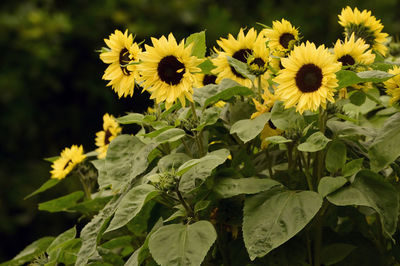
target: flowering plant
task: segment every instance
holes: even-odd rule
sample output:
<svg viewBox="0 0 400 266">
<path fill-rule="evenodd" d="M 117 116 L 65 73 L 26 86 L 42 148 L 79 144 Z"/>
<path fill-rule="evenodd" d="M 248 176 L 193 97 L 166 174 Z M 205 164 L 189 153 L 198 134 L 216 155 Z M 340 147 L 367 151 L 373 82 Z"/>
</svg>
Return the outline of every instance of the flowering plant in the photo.
<svg viewBox="0 0 400 266">
<path fill-rule="evenodd" d="M 205 32 L 195 33 L 178 43 L 172 34 L 151 39 L 152 45 L 135 44 L 133 35 L 116 30 L 105 42 L 107 46 L 101 50 L 100 59 L 108 65 L 103 77 L 120 97 L 131 96 L 137 85 L 149 92 L 155 103 L 145 114 L 131 113 L 117 117 L 104 114 L 103 130 L 96 134 L 97 150 L 84 154 L 83 147 L 74 145 L 52 159 L 51 179 L 30 195 L 36 195 L 73 176 L 80 178 L 83 190 L 40 204 L 38 209 L 51 212 L 68 211 L 81 213 L 86 225 L 78 233 L 75 226 L 56 237 L 43 237 L 32 244 L 5 265 L 18 265 L 28 262 L 44 265 L 197 265 L 394 265 L 400 263 L 398 239 L 400 152 L 400 114 L 399 110 L 400 86 L 398 55 L 380 22 L 370 12 L 346 7 L 339 16 L 339 22 L 344 28 L 345 40 L 338 40 L 332 49 L 302 40 L 299 29 L 283 18 L 258 32 L 254 29 L 240 30 L 236 38 L 232 35 L 217 41 L 218 46 L 206 57 Z M 139 124 L 140 130 L 133 135 L 122 127 L 127 124 Z"/>
</svg>

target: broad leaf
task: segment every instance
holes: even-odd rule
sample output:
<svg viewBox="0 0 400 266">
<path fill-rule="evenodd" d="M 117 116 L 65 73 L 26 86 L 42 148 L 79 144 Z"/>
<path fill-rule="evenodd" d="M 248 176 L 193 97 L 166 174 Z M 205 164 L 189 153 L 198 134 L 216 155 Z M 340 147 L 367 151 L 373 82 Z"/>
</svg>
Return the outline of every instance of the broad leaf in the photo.
<svg viewBox="0 0 400 266">
<path fill-rule="evenodd" d="M 213 190 L 217 193 L 223 198 L 227 198 L 242 194 L 255 194 L 262 191 L 265 191 L 277 186 L 283 186 L 275 180 L 269 179 L 262 179 L 254 177 L 250 177 L 248 178 L 241 178 L 237 179 L 231 178 L 220 178 L 216 179 L 214 185 Z"/>
<path fill-rule="evenodd" d="M 203 58 L 205 57 L 206 49 L 206 44 L 205 31 L 201 31 L 201 32 L 191 34 L 190 36 L 186 38 L 185 45 L 185 47 L 189 46 L 191 44 L 193 45 L 191 54 L 199 58 Z"/>
<path fill-rule="evenodd" d="M 355 249 L 356 249 L 356 246 L 348 244 L 342 243 L 337 243 L 327 246 L 323 247 L 321 253 L 321 263 L 324 265 L 332 265 L 337 263 L 341 261 L 345 258 Z"/>
<path fill-rule="evenodd" d="M 340 169 L 345 165 L 347 153 L 345 144 L 339 140 L 333 140 L 327 149 L 327 153 L 325 158 L 325 162 L 326 168 L 329 172 L 334 173 L 338 171 Z"/>
<path fill-rule="evenodd" d="M 184 163 L 191 159 L 187 154 L 183 153 L 172 153 L 161 158 L 158 163 L 159 172 L 171 171 L 172 169 L 176 170 L 177 169 Z"/>
<path fill-rule="evenodd" d="M 122 199 L 117 208 L 114 216 L 109 226 L 106 231 L 107 232 L 120 228 L 127 224 L 131 220 L 138 214 L 145 204 L 147 202 L 159 194 L 156 190 L 154 186 L 147 184 L 142 184 L 131 189 Z"/>
<path fill-rule="evenodd" d="M 112 197 L 113 196 L 108 196 L 104 197 L 99 197 L 79 203 L 69 208 L 68 209 L 68 210 L 75 211 L 88 215 L 95 213 L 96 213 L 102 209 L 103 209 L 105 205 L 109 202 Z"/>
<path fill-rule="evenodd" d="M 378 132 L 377 136 L 369 148 L 368 153 L 370 158 L 371 170 L 377 172 L 384 168 L 397 159 L 400 155 L 400 113 L 396 113 L 387 120 L 382 129 Z"/>
<path fill-rule="evenodd" d="M 217 103 L 219 101 L 226 101 L 234 97 L 235 96 L 248 96 L 253 94 L 252 90 L 246 87 L 242 86 L 234 86 L 236 87 L 231 87 L 223 90 L 217 94 L 209 98 L 205 101 L 204 106 L 209 106 L 209 105 Z"/>
<path fill-rule="evenodd" d="M 48 253 L 52 252 L 51 251 L 59 249 L 70 241 L 74 239 L 75 239 L 76 234 L 76 230 L 75 225 L 74 227 L 66 231 L 61 234 L 56 238 L 54 240 L 49 246 L 46 251 Z"/>
<path fill-rule="evenodd" d="M 322 198 L 318 193 L 310 191 L 305 191 L 297 192 L 284 190 L 277 188 L 246 198 L 244 205 L 243 230 L 243 235 L 246 248 L 252 261 L 258 257 L 263 257 L 272 250 L 284 243 L 294 236 L 310 222 L 322 205 Z"/>
<path fill-rule="evenodd" d="M 345 164 L 345 165 L 342 170 L 342 172 L 343 176 L 348 177 L 346 176 L 351 176 L 355 174 L 359 171 L 361 170 L 363 162 L 364 159 L 362 158 L 358 159 L 356 159 L 349 162 Z"/>
<path fill-rule="evenodd" d="M 154 138 L 154 142 L 158 144 L 160 144 L 168 142 L 172 142 L 180 139 L 186 135 L 185 131 L 181 129 L 177 128 L 172 128 L 163 132 Z"/>
<path fill-rule="evenodd" d="M 247 119 L 238 121 L 234 124 L 232 126 L 230 130 L 230 134 L 234 134 L 236 133 L 239 138 L 245 143 L 255 138 L 263 129 L 265 125 L 268 121 L 270 118 L 271 114 L 269 113 L 264 113 L 254 119 Z"/>
<path fill-rule="evenodd" d="M 139 113 L 130 113 L 126 115 L 118 118 L 116 118 L 116 121 L 121 124 L 137 124 L 141 125 L 143 122 L 144 115 Z"/>
<path fill-rule="evenodd" d="M 162 266 L 174 265 L 179 266 L 194 265 L 192 266 L 200 265 L 211 246 L 217 238 L 217 235 L 213 225 L 207 221 L 200 221 L 193 224 L 181 225 L 183 224 L 173 224 L 161 227 L 157 231 L 153 233 L 149 240 L 149 247 L 152 255 L 156 262 Z"/>
<path fill-rule="evenodd" d="M 249 79 L 252 81 L 254 81 L 256 77 L 256 76 L 251 73 L 250 72 L 247 67 L 247 64 L 241 61 L 229 56 L 227 56 L 227 60 L 230 66 L 232 67 L 240 74 L 244 77 Z"/>
<path fill-rule="evenodd" d="M 347 179 L 341 176 L 336 177 L 332 177 L 328 176 L 329 177 L 323 177 L 320 181 L 318 185 L 318 192 L 322 195 L 320 196 L 324 197 L 333 192 L 344 186 L 348 181 Z"/>
<path fill-rule="evenodd" d="M 393 74 L 390 74 L 384 71 L 377 70 L 373 70 L 356 73 L 352 71 L 348 70 L 341 70 L 335 74 L 338 80 L 338 89 L 350 86 L 355 84 L 367 82 L 382 82 L 387 80 L 394 76 Z"/>
<path fill-rule="evenodd" d="M 392 235 L 396 229 L 399 204 L 398 194 L 395 188 L 390 183 L 386 182 L 382 176 L 368 170 L 360 170 L 355 177 L 353 183 L 348 186 L 343 187 L 335 192 L 327 196 L 327 199 L 332 203 L 339 206 L 357 205 L 371 207 L 380 215 L 383 229 L 388 235 Z"/>
<path fill-rule="evenodd" d="M 24 198 L 24 200 L 25 200 L 35 195 L 45 191 L 58 184 L 61 180 L 59 179 L 49 179 L 36 190 Z"/>
<path fill-rule="evenodd" d="M 278 128 L 282 130 L 285 130 L 293 128 L 298 128 L 298 127 L 302 128 L 305 126 L 304 117 L 297 112 L 296 112 L 295 108 L 293 108 L 285 109 L 283 102 L 279 101 L 276 101 L 271 111 L 271 120 L 274 125 Z"/>
<path fill-rule="evenodd" d="M 70 208 L 77 204 L 78 201 L 84 196 L 84 192 L 80 191 L 76 191 L 68 195 L 42 203 L 39 203 L 38 209 L 41 210 L 52 212 L 66 211 Z"/>
<path fill-rule="evenodd" d="M 215 124 L 219 118 L 220 117 L 221 109 L 222 108 L 214 107 L 210 107 L 212 108 L 207 108 L 202 114 L 200 118 L 200 124 L 196 129 L 197 131 L 201 131 L 204 127 Z"/>
<path fill-rule="evenodd" d="M 206 59 L 204 62 L 197 66 L 202 70 L 202 73 L 207 74 L 212 74 L 212 72 L 211 71 L 216 68 L 211 61 L 212 60 Z"/>
<path fill-rule="evenodd" d="M 203 107 L 204 107 L 205 103 L 208 99 L 229 88 L 240 86 L 240 84 L 232 80 L 228 79 L 223 79 L 218 85 L 216 84 L 210 84 L 200 88 L 196 88 L 196 90 L 194 90 L 193 99 Z"/>
<path fill-rule="evenodd" d="M 264 140 L 269 142 L 273 144 L 280 144 L 289 143 L 293 141 L 282 136 L 270 136 L 272 137 L 268 137 L 264 139 Z"/>
<path fill-rule="evenodd" d="M 321 150 L 325 148 L 326 146 L 330 141 L 322 132 L 318 131 L 319 132 L 316 132 L 307 138 L 306 142 L 302 143 L 298 146 L 298 150 L 300 151 L 309 152 L 316 152 Z"/>
</svg>

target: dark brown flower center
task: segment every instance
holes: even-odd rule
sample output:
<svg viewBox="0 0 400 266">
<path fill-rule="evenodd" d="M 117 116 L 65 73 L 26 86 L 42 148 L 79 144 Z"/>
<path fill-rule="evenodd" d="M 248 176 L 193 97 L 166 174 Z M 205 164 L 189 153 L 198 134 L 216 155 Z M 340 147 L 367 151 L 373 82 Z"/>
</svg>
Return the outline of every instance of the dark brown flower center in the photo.
<svg viewBox="0 0 400 266">
<path fill-rule="evenodd" d="M 112 134 L 108 128 L 105 132 L 104 142 L 106 146 L 107 145 L 111 142 L 110 140 L 110 136 L 111 138 Z"/>
<path fill-rule="evenodd" d="M 216 80 L 217 76 L 215 75 L 209 74 L 205 74 L 202 82 L 204 86 L 208 85 L 209 84 L 216 84 Z"/>
<path fill-rule="evenodd" d="M 294 35 L 290 33 L 285 33 L 281 35 L 279 39 L 279 43 L 286 49 L 288 49 L 289 45 L 289 43 L 290 41 L 295 39 Z"/>
<path fill-rule="evenodd" d="M 264 60 L 258 57 L 254 59 L 252 63 L 253 64 L 257 65 L 258 67 L 262 68 L 266 65 L 265 64 Z"/>
<path fill-rule="evenodd" d="M 247 63 L 247 56 L 251 54 L 252 52 L 252 50 L 250 49 L 241 49 L 233 54 L 232 57 L 244 63 Z M 230 66 L 232 73 L 238 77 L 244 79 L 245 77 L 236 71 L 234 67 Z"/>
<path fill-rule="evenodd" d="M 349 55 L 345 55 L 341 57 L 337 60 L 337 61 L 341 62 L 343 66 L 355 65 L 355 61 L 353 57 Z"/>
<path fill-rule="evenodd" d="M 180 83 L 182 79 L 185 72 L 185 65 L 178 60 L 175 56 L 171 55 L 170 55 L 161 59 L 158 65 L 157 70 L 159 78 L 164 82 L 170 85 L 176 85 Z"/>
<path fill-rule="evenodd" d="M 66 163 L 63 169 L 64 170 L 67 168 L 72 161 L 70 158 Z"/>
<path fill-rule="evenodd" d="M 132 72 L 127 69 L 127 65 L 133 60 L 130 58 L 130 54 L 129 51 L 125 48 L 123 48 L 120 53 L 119 57 L 119 61 L 121 69 L 124 75 L 125 75 L 129 76 L 131 73 Z"/>
<path fill-rule="evenodd" d="M 321 86 L 323 77 L 321 69 L 317 66 L 313 64 L 304 64 L 298 71 L 295 78 L 296 84 L 300 91 L 304 93 L 307 93 L 317 91 L 320 87 Z"/>
<path fill-rule="evenodd" d="M 271 120 L 268 120 L 268 124 L 270 128 L 274 130 L 277 129 L 275 125 L 273 124 Z"/>
</svg>

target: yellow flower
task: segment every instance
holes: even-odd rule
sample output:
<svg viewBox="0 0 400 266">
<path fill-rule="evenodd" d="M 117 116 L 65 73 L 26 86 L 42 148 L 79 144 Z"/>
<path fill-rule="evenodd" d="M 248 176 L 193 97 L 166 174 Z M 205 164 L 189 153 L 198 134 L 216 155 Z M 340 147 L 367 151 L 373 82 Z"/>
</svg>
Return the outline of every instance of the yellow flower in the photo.
<svg viewBox="0 0 400 266">
<path fill-rule="evenodd" d="M 269 46 L 271 50 L 275 50 L 285 52 L 291 50 L 294 46 L 299 40 L 299 33 L 297 29 L 293 27 L 289 21 L 282 19 L 282 21 L 274 21 L 271 29 L 263 29 L 262 33 L 269 41 Z"/>
<path fill-rule="evenodd" d="M 266 149 L 268 146 L 270 142 L 265 140 L 268 137 L 280 135 L 284 132 L 276 127 L 272 122 L 270 119 L 265 125 L 263 129 L 260 134 L 261 143 L 261 147 L 262 149 Z"/>
<path fill-rule="evenodd" d="M 337 61 L 341 62 L 343 66 L 351 66 L 357 64 L 362 64 L 367 65 L 373 63 L 375 58 L 375 55 L 371 53 L 371 50 L 368 51 L 369 45 L 365 43 L 362 39 L 355 40 L 355 36 L 353 33 L 350 38 L 351 39 L 347 39 L 343 42 L 338 39 L 334 47 L 334 53 Z"/>
<path fill-rule="evenodd" d="M 196 88 L 200 88 L 207 85 L 212 84 L 216 84 L 216 82 L 217 76 L 212 74 L 195 73 L 196 82 L 195 80 L 195 86 Z"/>
<path fill-rule="evenodd" d="M 317 110 L 319 106 L 326 108 L 327 101 L 334 102 L 333 96 L 337 83 L 336 72 L 341 69 L 341 64 L 336 61 L 334 56 L 322 45 L 316 48 L 315 44 L 308 42 L 296 47 L 290 54 L 288 58 L 282 58 L 282 64 L 284 69 L 280 71 L 278 76 L 273 80 L 279 84 L 275 94 L 284 101 L 285 109 L 296 105 L 296 110 L 302 114 L 305 110 L 309 110 L 313 111 Z"/>
<path fill-rule="evenodd" d="M 51 174 L 51 178 L 58 179 L 62 179 L 66 177 L 73 169 L 77 164 L 83 161 L 86 157 L 83 153 L 83 149 L 82 145 L 78 147 L 77 145 L 72 145 L 71 148 L 65 148 L 61 153 L 60 157 L 56 160 L 53 162 L 52 167 L 53 168 L 50 172 Z"/>
<path fill-rule="evenodd" d="M 232 67 L 230 65 L 227 58 L 229 56 L 234 58 L 244 63 L 247 63 L 247 57 L 252 54 L 257 38 L 257 33 L 252 27 L 245 36 L 243 29 L 240 29 L 237 39 L 235 39 L 230 33 L 227 39 L 222 38 L 219 40 L 217 40 L 218 45 L 222 48 L 223 51 L 216 50 L 218 56 L 212 59 L 212 63 L 217 67 L 211 71 L 218 76 L 216 82 L 219 83 L 223 79 L 228 78 L 233 80 L 244 86 L 248 87 L 252 87 L 252 82 L 239 73 Z"/>
<path fill-rule="evenodd" d="M 101 60 L 105 63 L 110 64 L 103 75 L 103 79 L 111 81 L 106 86 L 112 86 L 112 89 L 117 93 L 119 97 L 133 95 L 135 85 L 135 81 L 140 77 L 137 70 L 137 65 L 130 63 L 138 63 L 141 50 L 137 44 L 138 43 L 133 43 L 132 33 L 128 35 L 127 29 L 124 33 L 116 29 L 115 32 L 110 35 L 109 39 L 104 39 L 105 42 L 110 49 L 109 51 L 101 53 L 100 56 Z"/>
<path fill-rule="evenodd" d="M 251 117 L 251 119 L 253 119 L 264 113 L 269 112 L 273 106 L 276 100 L 277 102 L 278 98 L 278 97 L 273 94 L 267 89 L 265 89 L 263 95 L 261 95 L 263 100 L 263 104 L 254 99 L 252 99 L 256 108 L 257 112 L 253 113 Z"/>
<path fill-rule="evenodd" d="M 375 17 L 371 15 L 371 11 L 363 10 L 361 13 L 356 7 L 353 11 L 348 5 L 346 8 L 343 8 L 340 15 L 338 15 L 339 19 L 339 24 L 345 28 L 345 34 L 348 39 L 354 32 L 356 38 L 360 38 L 364 40 L 373 50 L 378 52 L 385 56 L 388 49 L 384 44 L 387 40 L 388 34 L 386 33 L 382 33 L 383 25 Z"/>
<path fill-rule="evenodd" d="M 169 109 L 178 99 L 184 107 L 187 100 L 192 101 L 193 87 L 195 80 L 194 72 L 200 72 L 200 68 L 196 67 L 203 61 L 194 56 L 191 56 L 192 44 L 185 47 L 183 39 L 178 45 L 172 33 L 170 33 L 167 39 L 164 35 L 159 39 L 151 38 L 153 46 L 145 45 L 145 51 L 140 58 L 142 61 L 138 68 L 140 69 L 142 85 L 145 89 L 151 93 L 151 99 L 155 99 L 156 103 L 165 102 L 166 109 Z"/>
<path fill-rule="evenodd" d="M 386 88 L 386 92 L 390 97 L 391 95 L 390 104 L 399 103 L 400 99 L 400 67 L 396 66 L 394 66 L 394 68 L 388 71 L 388 73 L 396 75 L 397 76 L 395 76 L 384 82 L 383 82 Z"/>
<path fill-rule="evenodd" d="M 98 148 L 96 150 L 98 153 L 98 158 L 101 159 L 106 157 L 106 155 L 108 148 L 109 144 L 122 130 L 118 123 L 113 116 L 106 113 L 103 117 L 103 131 L 100 131 L 96 133 L 96 137 L 95 141 Z"/>
</svg>

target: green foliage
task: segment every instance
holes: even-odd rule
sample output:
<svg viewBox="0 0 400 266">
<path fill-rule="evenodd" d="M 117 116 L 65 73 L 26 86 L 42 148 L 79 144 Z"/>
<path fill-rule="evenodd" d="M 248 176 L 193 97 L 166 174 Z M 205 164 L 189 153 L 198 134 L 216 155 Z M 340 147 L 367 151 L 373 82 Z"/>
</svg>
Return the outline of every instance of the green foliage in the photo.
<svg viewBox="0 0 400 266">
<path fill-rule="evenodd" d="M 235 134 L 236 133 L 239 138 L 245 143 L 255 138 L 262 130 L 270 118 L 270 113 L 265 113 L 253 119 L 249 119 L 237 121 L 236 123 L 232 125 L 230 132 L 231 134 Z"/>
<path fill-rule="evenodd" d="M 185 45 L 187 46 L 193 43 L 192 50 L 192 55 L 197 57 L 200 58 L 204 58 L 206 53 L 206 40 L 205 31 L 200 31 L 202 32 L 191 34 L 186 40 Z"/>
<path fill-rule="evenodd" d="M 323 133 L 319 132 L 315 132 L 315 133 L 308 137 L 306 141 L 305 142 L 300 144 L 298 147 L 299 150 L 305 152 L 316 152 L 321 150 L 325 148 L 326 146 L 330 141 Z"/>
</svg>

